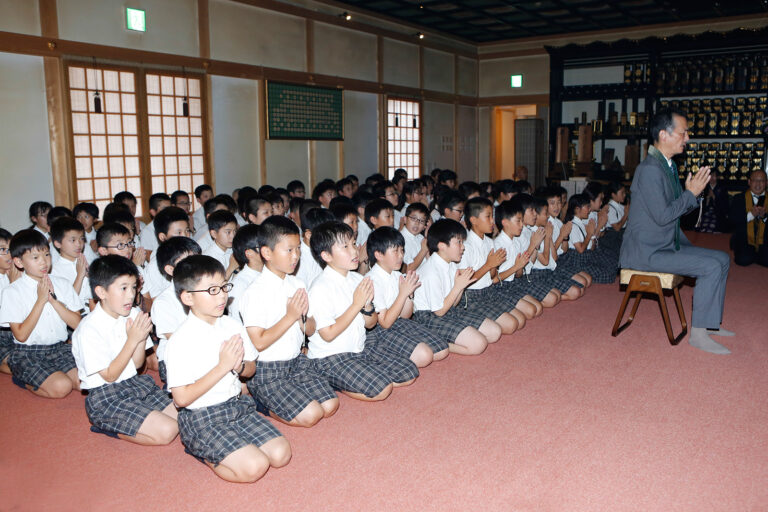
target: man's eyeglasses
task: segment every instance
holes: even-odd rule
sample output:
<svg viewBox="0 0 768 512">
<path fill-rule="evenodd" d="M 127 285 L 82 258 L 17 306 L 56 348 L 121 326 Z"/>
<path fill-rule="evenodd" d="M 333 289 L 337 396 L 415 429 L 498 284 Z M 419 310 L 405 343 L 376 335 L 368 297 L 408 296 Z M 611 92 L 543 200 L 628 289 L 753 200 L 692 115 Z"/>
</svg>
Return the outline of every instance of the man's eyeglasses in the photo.
<svg viewBox="0 0 768 512">
<path fill-rule="evenodd" d="M 425 225 L 427 221 L 424 219 L 419 218 L 417 217 L 409 216 L 407 218 L 418 224 L 423 224 Z"/>
<path fill-rule="evenodd" d="M 212 286 L 207 289 L 201 290 L 186 290 L 190 293 L 199 293 L 206 292 L 210 295 L 218 295 L 221 291 L 228 293 L 233 287 L 233 283 L 228 283 L 221 286 Z"/>
<path fill-rule="evenodd" d="M 464 213 L 464 209 L 460 209 L 450 208 L 450 210 L 461 214 L 463 215 Z"/>
<path fill-rule="evenodd" d="M 135 242 L 131 241 L 132 242 L 123 243 L 119 243 L 113 246 L 105 246 L 105 248 L 111 248 L 119 250 L 123 250 L 130 247 L 132 248 L 135 247 Z"/>
</svg>

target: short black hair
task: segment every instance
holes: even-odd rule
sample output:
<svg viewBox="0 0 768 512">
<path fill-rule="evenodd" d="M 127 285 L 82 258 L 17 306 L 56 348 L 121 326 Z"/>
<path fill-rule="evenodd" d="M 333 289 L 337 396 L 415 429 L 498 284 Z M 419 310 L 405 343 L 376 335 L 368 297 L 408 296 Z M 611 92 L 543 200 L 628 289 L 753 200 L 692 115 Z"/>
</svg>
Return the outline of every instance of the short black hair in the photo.
<svg viewBox="0 0 768 512">
<path fill-rule="evenodd" d="M 528 193 L 531 189 L 532 187 L 530 183 L 526 180 L 519 180 L 515 181 L 515 187 L 519 194 L 520 193 Z"/>
<path fill-rule="evenodd" d="M 405 243 L 403 235 L 394 228 L 387 226 L 376 228 L 371 232 L 368 238 L 366 247 L 369 260 L 372 264 L 377 261 L 375 257 L 376 251 L 383 255 L 390 247 L 404 247 Z"/>
<path fill-rule="evenodd" d="M 345 177 L 349 179 L 354 183 L 355 183 L 359 184 L 359 180 L 357 176 L 354 174 L 349 174 Z"/>
<path fill-rule="evenodd" d="M 440 219 L 431 226 L 427 234 L 427 248 L 431 254 L 437 251 L 439 243 L 450 244 L 451 240 L 458 237 L 462 240 L 466 240 L 467 232 L 465 228 L 458 222 L 452 219 Z"/>
<path fill-rule="evenodd" d="M 258 190 L 258 195 L 267 196 L 270 194 L 275 191 L 275 187 L 271 185 L 267 184 L 260 186 Z"/>
<path fill-rule="evenodd" d="M 445 170 L 441 170 L 438 176 L 438 183 L 446 184 L 446 182 L 451 180 L 456 181 L 458 177 L 454 171 L 447 169 L 443 169 Z"/>
<path fill-rule="evenodd" d="M 328 207 L 329 209 L 333 209 L 336 205 L 343 204 L 349 205 L 352 206 L 353 204 L 352 200 L 349 198 L 345 196 L 340 196 L 338 195 L 331 199 L 331 200 Z"/>
<path fill-rule="evenodd" d="M 526 210 L 531 209 L 536 209 L 536 203 L 534 197 L 528 194 L 521 193 L 514 196 L 512 200 L 519 202 L 521 207 L 524 215 Z"/>
<path fill-rule="evenodd" d="M 486 208 L 490 207 L 492 211 L 493 205 L 491 201 L 486 198 L 480 197 L 476 197 L 466 201 L 465 205 L 465 209 L 464 213 L 465 219 L 469 221 L 473 217 L 478 217 L 482 211 Z"/>
<path fill-rule="evenodd" d="M 114 222 L 112 223 L 104 223 L 98 230 L 96 236 L 97 247 L 107 247 L 113 238 L 118 235 L 124 235 L 130 237 L 131 233 L 124 225 Z"/>
<path fill-rule="evenodd" d="M 282 197 L 279 193 L 274 190 L 265 196 L 267 197 L 267 198 L 271 205 L 275 205 L 278 204 L 282 206 L 283 202 L 283 198 Z"/>
<path fill-rule="evenodd" d="M 218 274 L 225 276 L 225 270 L 221 263 L 216 259 L 210 256 L 202 255 L 191 255 L 177 263 L 174 269 L 173 279 L 174 287 L 177 297 L 180 299 L 183 292 L 196 289 L 201 279 L 206 276 L 214 276 Z M 184 309 L 188 312 L 188 308 L 185 304 Z"/>
<path fill-rule="evenodd" d="M 213 190 L 211 186 L 207 184 L 201 184 L 194 189 L 194 194 L 198 200 L 200 198 L 204 192 L 208 191 L 212 193 L 213 193 Z"/>
<path fill-rule="evenodd" d="M 139 272 L 135 264 L 130 260 L 122 256 L 116 255 L 108 255 L 97 258 L 89 265 L 88 276 L 92 297 L 97 301 L 99 300 L 95 289 L 100 286 L 106 290 L 116 280 L 122 276 L 131 276 L 135 278 L 137 282 L 137 296 L 139 292 L 138 288 Z"/>
<path fill-rule="evenodd" d="M 581 208 L 590 204 L 590 198 L 582 193 L 572 195 L 569 199 L 566 215 L 564 221 L 568 222 L 574 219 L 576 208 Z"/>
<path fill-rule="evenodd" d="M 187 213 L 179 207 L 170 206 L 160 211 L 154 218 L 153 224 L 158 242 L 160 242 L 159 234 L 167 234 L 167 233 L 172 223 L 182 221 L 189 222 L 189 217 Z"/>
<path fill-rule="evenodd" d="M 293 212 L 298 211 L 300 210 L 302 205 L 305 200 L 304 198 L 296 197 L 291 197 L 290 201 L 289 202 L 289 211 Z"/>
<path fill-rule="evenodd" d="M 1 240 L 9 242 L 12 238 L 12 234 L 8 231 L 2 228 L 0 228 L 0 240 Z"/>
<path fill-rule="evenodd" d="M 394 171 L 393 176 L 393 182 L 395 178 L 403 177 L 407 178 L 408 174 L 406 170 L 402 168 L 398 168 Z"/>
<path fill-rule="evenodd" d="M 429 210 L 423 203 L 418 202 L 412 203 L 406 208 L 405 214 L 406 218 L 414 213 L 420 213 L 424 215 L 428 220 L 429 216 Z"/>
<path fill-rule="evenodd" d="M 292 180 L 287 184 L 286 189 L 289 193 L 293 193 L 300 189 L 302 190 L 306 190 L 305 185 L 299 180 Z"/>
<path fill-rule="evenodd" d="M 131 213 L 129 207 L 123 203 L 115 202 L 108 204 L 105 208 L 103 214 L 103 218 L 102 220 L 104 224 L 119 223 L 126 223 L 133 224 L 135 223 L 135 219 Z"/>
<path fill-rule="evenodd" d="M 444 192 L 438 200 L 438 212 L 443 216 L 445 209 L 452 209 L 458 205 L 466 202 L 466 197 L 459 192 L 449 189 Z"/>
<path fill-rule="evenodd" d="M 537 213 L 537 214 L 547 208 L 548 208 L 548 204 L 546 200 L 540 197 L 535 197 L 535 195 L 533 199 L 534 201 L 534 207 Z"/>
<path fill-rule="evenodd" d="M 319 200 L 319 197 L 329 191 L 334 191 L 334 193 L 336 189 L 335 182 L 329 181 L 322 181 L 313 189 L 312 196 L 313 200 Z"/>
<path fill-rule="evenodd" d="M 378 217 L 381 213 L 383 211 L 388 209 L 394 212 L 394 208 L 391 202 L 385 199 L 374 199 L 365 206 L 365 218 L 364 220 L 369 227 L 373 227 L 370 221 L 370 217 Z"/>
<path fill-rule="evenodd" d="M 11 239 L 9 243 L 9 248 L 12 258 L 20 258 L 26 253 L 34 249 L 49 250 L 50 248 L 49 244 L 44 235 L 38 231 L 32 228 L 18 231 Z"/>
<path fill-rule="evenodd" d="M 67 232 L 76 231 L 83 233 L 85 231 L 81 222 L 71 217 L 66 216 L 56 219 L 50 226 L 50 236 L 52 241 L 61 243 L 62 240 Z"/>
<path fill-rule="evenodd" d="M 206 218 L 220 206 L 224 206 L 228 210 L 233 213 L 234 213 L 238 210 L 237 205 L 232 197 L 226 194 L 220 194 L 213 197 L 207 201 L 203 207 Z"/>
<path fill-rule="evenodd" d="M 175 263 L 182 257 L 186 255 L 200 255 L 202 252 L 201 248 L 195 240 L 187 237 L 173 237 L 160 244 L 157 251 L 156 263 L 161 274 L 166 280 L 170 281 L 172 277 L 166 273 L 165 268 L 168 265 L 175 266 Z"/>
<path fill-rule="evenodd" d="M 331 222 L 336 220 L 332 212 L 329 210 L 317 207 L 301 212 L 301 222 L 302 232 L 310 231 L 314 234 L 314 229 L 318 226 L 325 223 Z"/>
<path fill-rule="evenodd" d="M 99 216 L 99 209 L 97 205 L 93 203 L 87 202 L 79 203 L 73 208 L 72 213 L 75 218 L 82 212 L 85 212 L 96 220 Z"/>
<path fill-rule="evenodd" d="M 119 204 L 123 204 L 126 201 L 132 201 L 136 204 L 137 200 L 134 194 L 128 191 L 123 191 L 116 193 L 112 201 Z"/>
<path fill-rule="evenodd" d="M 397 169 L 391 181 L 396 187 L 401 181 L 407 181 L 408 179 L 407 172 L 402 169 Z M 405 174 L 400 173 L 396 172 L 398 171 L 401 170 L 405 172 Z"/>
<path fill-rule="evenodd" d="M 514 199 L 510 200 L 506 200 L 501 202 L 495 209 L 495 222 L 499 231 L 503 231 L 503 227 L 502 220 L 509 219 L 519 214 L 522 215 L 524 212 L 521 202 Z"/>
<path fill-rule="evenodd" d="M 494 194 L 496 198 L 499 198 L 502 193 L 507 194 L 513 195 L 518 193 L 514 180 L 508 179 L 504 179 L 497 182 L 494 186 Z"/>
<path fill-rule="evenodd" d="M 458 187 L 458 191 L 466 197 L 470 196 L 471 194 L 476 193 L 482 196 L 483 191 L 479 184 L 473 181 L 466 181 L 461 183 Z"/>
<path fill-rule="evenodd" d="M 233 213 L 227 210 L 217 210 L 209 215 L 207 220 L 208 230 L 211 231 L 218 231 L 228 224 L 234 223 L 236 227 L 238 226 L 236 218 Z"/>
<path fill-rule="evenodd" d="M 183 197 L 184 198 L 189 199 L 189 193 L 183 190 L 175 190 L 170 196 L 171 204 L 174 205 L 178 204 L 178 200 Z"/>
<path fill-rule="evenodd" d="M 257 195 L 249 199 L 246 205 L 245 212 L 248 221 L 250 222 L 249 216 L 253 214 L 256 218 L 259 208 L 264 205 L 269 205 L 270 209 L 271 209 L 272 204 L 266 196 Z"/>
<path fill-rule="evenodd" d="M 361 208 L 365 208 L 369 202 L 377 198 L 371 193 L 366 191 L 361 188 L 352 198 L 353 205 L 356 209 Z"/>
<path fill-rule="evenodd" d="M 148 202 L 150 210 L 157 210 L 161 201 L 167 201 L 171 202 L 170 196 L 166 193 L 156 193 L 151 195 Z"/>
<path fill-rule="evenodd" d="M 333 214 L 337 220 L 343 222 L 346 217 L 350 215 L 357 217 L 357 211 L 351 203 L 338 203 L 331 206 L 330 209 Z"/>
<path fill-rule="evenodd" d="M 364 184 L 374 187 L 380 182 L 385 180 L 384 176 L 380 173 L 374 173 L 367 177 Z"/>
<path fill-rule="evenodd" d="M 64 217 L 74 218 L 70 209 L 62 206 L 55 206 L 48 211 L 47 218 L 47 222 L 50 227 L 56 219 Z"/>
<path fill-rule="evenodd" d="M 626 188 L 625 184 L 619 181 L 611 181 L 608 185 L 607 189 L 609 194 L 612 195 L 617 193 Z"/>
<path fill-rule="evenodd" d="M 386 198 L 386 190 L 390 188 L 395 189 L 395 186 L 393 182 L 388 180 L 383 180 L 374 185 L 373 190 L 374 195 L 378 198 Z"/>
<path fill-rule="evenodd" d="M 234 237 L 232 248 L 235 259 L 241 268 L 248 264 L 248 260 L 245 253 L 249 249 L 258 252 L 259 246 L 259 237 L 261 226 L 253 224 L 248 224 L 239 228 Z"/>
<path fill-rule="evenodd" d="M 605 200 L 604 187 L 602 183 L 594 181 L 590 181 L 581 192 L 586 195 L 592 201 L 598 198 L 601 193 L 603 194 Z"/>
<path fill-rule="evenodd" d="M 560 199 L 561 195 L 560 187 L 548 186 L 543 189 L 541 194 L 541 198 L 548 199 L 556 197 Z"/>
<path fill-rule="evenodd" d="M 283 237 L 293 235 L 300 236 L 298 227 L 289 219 L 283 216 L 276 215 L 268 218 L 264 221 L 260 227 L 258 242 L 258 248 L 267 247 L 273 251 Z"/>
<path fill-rule="evenodd" d="M 332 253 L 332 248 L 334 244 L 348 240 L 354 241 L 354 233 L 351 227 L 339 221 L 334 220 L 332 221 L 323 223 L 315 227 L 312 231 L 312 236 L 310 242 L 310 247 L 314 258 L 322 268 L 326 268 L 326 263 L 321 256 L 322 252 Z"/>
<path fill-rule="evenodd" d="M 259 195 L 256 189 L 250 186 L 245 186 L 240 189 L 238 193 L 237 203 L 237 207 L 241 214 L 246 213 L 248 202 L 255 197 Z"/>
<path fill-rule="evenodd" d="M 340 193 L 343 189 L 343 187 L 348 185 L 350 186 L 354 186 L 353 182 L 348 178 L 350 177 L 344 177 L 337 181 L 335 186 L 336 186 L 337 193 Z"/>
<path fill-rule="evenodd" d="M 424 190 L 425 186 L 423 182 L 419 180 L 411 180 L 413 181 L 408 181 L 404 184 L 403 189 L 403 193 L 405 196 L 410 195 L 414 195 L 412 194 L 420 190 Z"/>
<path fill-rule="evenodd" d="M 662 108 L 657 111 L 651 119 L 649 126 L 650 133 L 649 134 L 651 140 L 655 143 L 659 141 L 659 133 L 663 130 L 668 132 L 674 130 L 674 116 L 678 116 L 687 119 L 687 115 L 679 110 L 667 108 Z"/>
<path fill-rule="evenodd" d="M 36 201 L 31 204 L 29 208 L 29 217 L 36 217 L 45 213 L 46 213 L 52 209 L 52 205 L 45 201 Z"/>
</svg>

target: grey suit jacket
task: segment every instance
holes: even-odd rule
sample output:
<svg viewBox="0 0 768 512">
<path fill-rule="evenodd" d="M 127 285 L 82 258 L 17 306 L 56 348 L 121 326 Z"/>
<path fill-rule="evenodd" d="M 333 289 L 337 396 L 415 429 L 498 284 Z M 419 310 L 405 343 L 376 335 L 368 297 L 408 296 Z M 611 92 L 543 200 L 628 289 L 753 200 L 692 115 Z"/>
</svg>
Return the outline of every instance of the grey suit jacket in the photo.
<svg viewBox="0 0 768 512">
<path fill-rule="evenodd" d="M 658 251 L 674 251 L 675 221 L 690 210 L 698 206 L 697 200 L 690 191 L 684 190 L 682 196 L 674 200 L 674 192 L 672 184 L 662 163 L 650 154 L 636 169 L 631 187 L 631 203 L 629 216 L 621 247 L 620 260 L 620 267 L 641 270 L 652 270 L 649 263 L 651 256 Z M 681 245 L 691 245 L 681 231 L 680 238 Z"/>
</svg>

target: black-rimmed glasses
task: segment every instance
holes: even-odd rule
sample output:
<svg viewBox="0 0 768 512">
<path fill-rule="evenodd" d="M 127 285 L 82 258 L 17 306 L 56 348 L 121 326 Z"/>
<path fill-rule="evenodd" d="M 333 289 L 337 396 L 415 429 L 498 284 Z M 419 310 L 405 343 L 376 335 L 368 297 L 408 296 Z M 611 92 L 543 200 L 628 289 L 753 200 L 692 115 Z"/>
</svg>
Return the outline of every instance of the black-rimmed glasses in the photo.
<svg viewBox="0 0 768 512">
<path fill-rule="evenodd" d="M 132 248 L 136 246 L 135 242 L 131 241 L 132 242 L 123 243 L 119 243 L 115 245 L 111 246 L 108 245 L 104 247 L 106 248 L 111 248 L 119 250 L 123 250 L 130 247 Z"/>
<path fill-rule="evenodd" d="M 424 225 L 428 222 L 424 219 L 410 216 L 407 218 L 418 224 L 422 224 Z"/>
<path fill-rule="evenodd" d="M 202 290 L 186 290 L 190 293 L 199 293 L 206 292 L 210 295 L 218 295 L 221 291 L 228 293 L 233 287 L 233 283 L 228 283 L 221 286 L 212 286 L 206 289 Z"/>
</svg>

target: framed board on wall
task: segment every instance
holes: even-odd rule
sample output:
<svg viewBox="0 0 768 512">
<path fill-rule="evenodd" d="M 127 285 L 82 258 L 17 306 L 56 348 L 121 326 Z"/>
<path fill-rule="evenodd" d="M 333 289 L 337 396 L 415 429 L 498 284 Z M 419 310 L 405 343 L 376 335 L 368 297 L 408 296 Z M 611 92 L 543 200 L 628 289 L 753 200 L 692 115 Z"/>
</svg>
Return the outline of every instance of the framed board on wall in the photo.
<svg viewBox="0 0 768 512">
<path fill-rule="evenodd" d="M 344 140 L 343 111 L 343 90 L 339 89 L 274 82 L 267 82 L 266 95 L 267 111 L 267 139 L 314 140 Z"/>
</svg>

